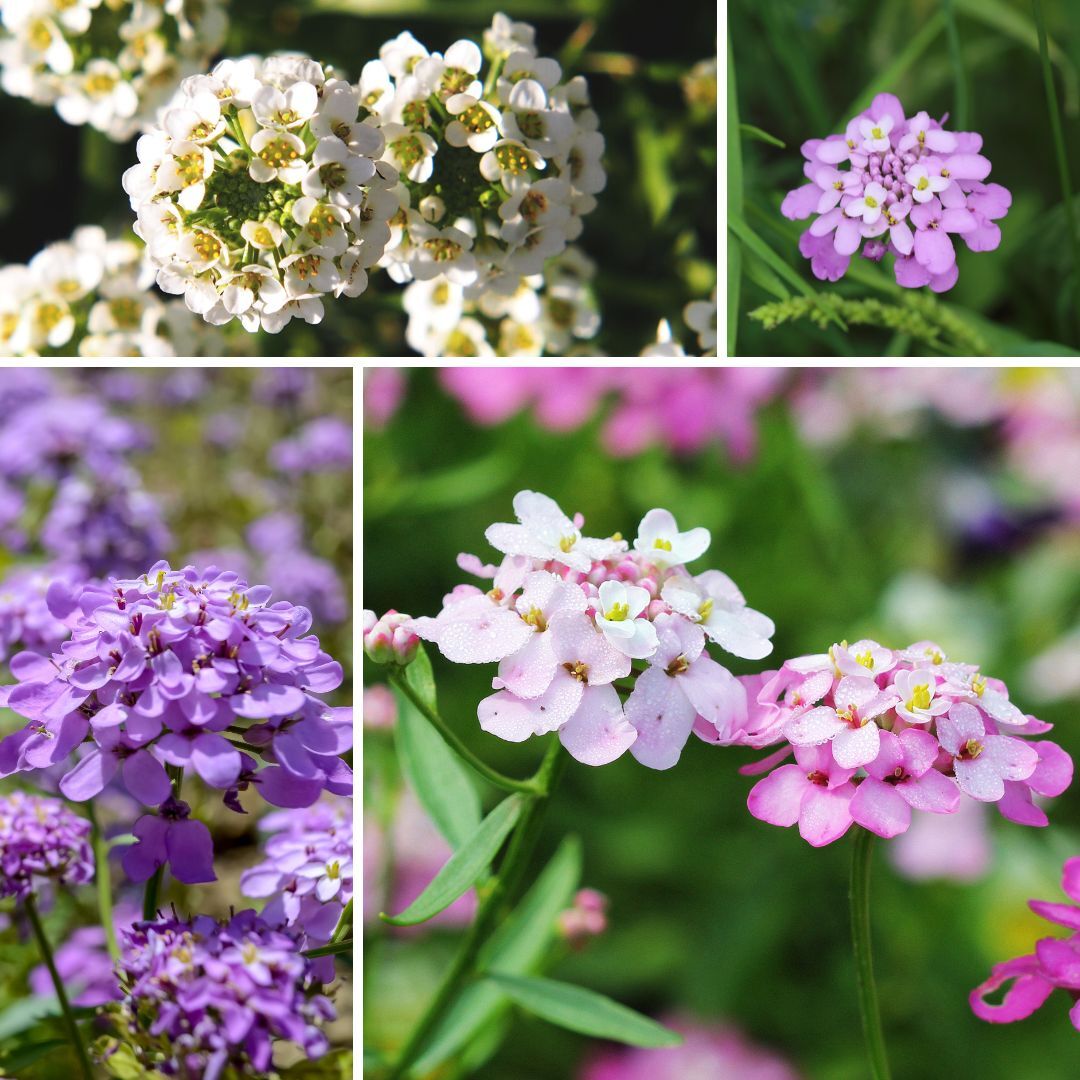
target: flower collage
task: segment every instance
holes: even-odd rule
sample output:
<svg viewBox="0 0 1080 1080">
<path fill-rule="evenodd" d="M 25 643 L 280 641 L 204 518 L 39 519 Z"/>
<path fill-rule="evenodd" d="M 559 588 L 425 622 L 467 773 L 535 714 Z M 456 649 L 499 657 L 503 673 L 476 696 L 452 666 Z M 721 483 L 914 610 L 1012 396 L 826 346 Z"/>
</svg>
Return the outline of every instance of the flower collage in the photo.
<svg viewBox="0 0 1080 1080">
<path fill-rule="evenodd" d="M 0 94 L 7 168 L 0 170 L 0 1079 L 53 1080 L 1075 1080 L 1080 1020 L 1080 321 L 1080 21 L 1054 0 L 689 1 L 670 11 L 614 0 L 0 0 Z"/>
</svg>

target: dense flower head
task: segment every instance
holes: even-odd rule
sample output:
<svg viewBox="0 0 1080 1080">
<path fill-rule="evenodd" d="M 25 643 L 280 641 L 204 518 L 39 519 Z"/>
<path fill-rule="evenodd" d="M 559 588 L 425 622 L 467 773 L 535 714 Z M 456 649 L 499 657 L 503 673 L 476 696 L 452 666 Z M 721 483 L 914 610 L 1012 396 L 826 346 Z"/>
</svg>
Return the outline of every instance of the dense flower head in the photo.
<svg viewBox="0 0 1080 1080">
<path fill-rule="evenodd" d="M 350 710 L 328 708 L 318 695 L 337 688 L 343 672 L 309 632 L 311 613 L 286 601 L 271 602 L 270 590 L 215 568 L 174 570 L 159 561 L 144 576 L 73 588 L 56 581 L 47 593 L 51 613 L 71 627 L 71 638 L 50 658 L 26 651 L 12 658 L 10 667 L 19 682 L 0 691 L 5 704 L 30 722 L 0 742 L 0 776 L 68 764 L 59 790 L 75 802 L 95 797 L 114 779 L 137 801 L 156 810 L 135 823 L 136 843 L 125 854 L 125 866 L 141 880 L 164 862 L 184 861 L 187 880 L 211 880 L 207 831 L 175 796 L 168 769 L 193 771 L 237 809 L 237 792 L 252 784 L 270 804 L 286 807 L 310 806 L 324 790 L 346 795 L 351 789 L 350 771 L 340 756 L 351 746 Z"/>
<path fill-rule="evenodd" d="M 55 107 L 62 120 L 75 125 L 89 124 L 115 141 L 124 142 L 153 122 L 156 112 L 184 75 L 201 70 L 225 37 L 227 22 L 223 0 L 203 0 L 198 4 L 177 0 L 5 0 L 1 14 L 3 31 L 0 35 L 0 84 L 6 93 Z"/>
<path fill-rule="evenodd" d="M 332 1003 L 320 991 L 320 982 L 311 962 L 302 955 L 299 935 L 271 925 L 247 909 L 220 923 L 205 915 L 186 922 L 175 917 L 136 923 L 122 938 L 118 970 L 123 998 L 112 1010 L 113 1024 L 142 1067 L 185 1080 L 213 1080 L 224 1075 L 267 1075 L 271 1065 L 274 1045 L 279 1039 L 296 1043 L 309 1058 L 320 1058 L 330 1047 L 321 1026 L 336 1015 Z"/>
<path fill-rule="evenodd" d="M 897 652 L 869 639 L 834 645 L 827 653 L 794 658 L 775 671 L 743 679 L 751 702 L 746 744 L 761 747 L 782 743 L 782 748 L 748 771 L 777 767 L 753 787 L 748 798 L 749 811 L 760 820 L 786 827 L 798 824 L 801 836 L 816 847 L 840 838 L 854 823 L 882 837 L 893 837 L 909 829 L 913 809 L 942 814 L 956 813 L 963 796 L 996 806 L 1004 817 L 1024 825 L 1045 826 L 1048 818 L 1031 796 L 1058 796 L 1072 782 L 1072 759 L 1054 742 L 1023 738 L 1048 732 L 1052 726 L 1024 713 L 1010 699 L 1004 682 L 983 676 L 977 666 L 950 661 L 934 642 L 920 642 Z M 778 764 L 794 753 L 795 763 Z"/>
<path fill-rule="evenodd" d="M 976 1016 L 993 1023 L 1008 1023 L 1024 1019 L 1033 1014 L 1057 988 L 1065 990 L 1071 998 L 1070 1021 L 1080 1031 L 1080 857 L 1072 857 L 1064 863 L 1061 887 L 1074 904 L 1034 900 L 1029 900 L 1029 907 L 1039 916 L 1070 931 L 1068 937 L 1048 936 L 1037 941 L 1034 954 L 1018 957 L 994 966 L 990 977 L 970 994 L 970 1004 Z M 994 1005 L 986 1000 L 990 994 L 1000 999 Z M 1000 988 L 1011 983 L 1002 998 Z"/>
<path fill-rule="evenodd" d="M 276 333 L 295 316 L 317 324 L 324 316 L 323 296 L 357 296 L 367 288 L 367 270 L 378 261 L 391 234 L 387 222 L 398 206 L 390 189 L 398 181 L 395 169 L 377 160 L 384 149 L 384 136 L 375 125 L 362 121 L 356 88 L 315 61 L 296 54 L 222 61 L 209 74 L 188 77 L 158 125 L 138 141 L 139 162 L 125 172 L 123 183 L 138 219 L 134 230 L 144 240 L 160 286 L 166 293 L 183 294 L 188 307 L 213 325 L 239 319 L 246 330 Z"/>
<path fill-rule="evenodd" d="M 268 835 L 264 845 L 265 859 L 244 871 L 239 882 L 242 895 L 254 899 L 269 898 L 261 917 L 274 925 L 298 926 L 312 942 L 328 942 L 345 907 L 353 897 L 353 853 L 352 804 L 347 800 L 320 801 L 303 810 L 275 811 L 259 822 L 260 831 Z"/>
<path fill-rule="evenodd" d="M 852 255 L 862 246 L 862 257 L 878 262 L 889 251 L 895 256 L 894 274 L 898 285 L 915 289 L 927 285 L 937 293 L 953 288 L 959 275 L 952 235 L 961 237 L 971 251 L 993 251 L 1000 243 L 1000 229 L 995 222 L 1005 216 L 1011 204 L 1011 192 L 996 183 L 985 184 L 992 163 L 981 153 L 983 137 L 973 132 L 951 132 L 924 111 L 907 118 L 897 96 L 881 92 L 870 106 L 849 122 L 844 133 L 807 141 L 802 147 L 807 184 L 787 194 L 780 211 L 791 220 L 819 215 L 800 239 L 800 249 L 818 279 L 836 281 L 846 273 Z"/>
<path fill-rule="evenodd" d="M 38 892 L 47 884 L 70 887 L 90 881 L 94 874 L 94 861 L 89 842 L 91 828 L 89 820 L 75 813 L 59 799 L 33 795 L 18 790 L 0 797 L 0 897 L 12 896 L 22 900 Z"/>
<path fill-rule="evenodd" d="M 607 180 L 601 161 L 605 146 L 583 77 L 565 78 L 558 61 L 539 55 L 532 30 L 510 36 L 488 30 L 482 48 L 472 40 L 457 40 L 442 53 L 430 51 L 407 31 L 380 47 L 379 58 L 363 66 L 358 88 L 361 104 L 386 137 L 383 159 L 400 173 L 391 242 L 381 263 L 396 282 L 437 282 L 466 287 L 470 300 L 491 292 L 507 301 L 520 289 L 522 279 L 542 273 L 546 260 L 563 252 L 582 232 L 583 216 L 592 210 Z M 493 27 L 505 17 L 496 14 Z"/>
<path fill-rule="evenodd" d="M 99 226 L 81 226 L 66 240 L 48 244 L 26 264 L 12 264 L 0 268 L 0 356 L 138 356 L 219 355 L 223 349 L 219 333 L 196 319 L 180 301 L 164 300 L 149 289 L 155 275 L 140 246 L 130 240 L 111 238 Z"/>
<path fill-rule="evenodd" d="M 0 583 L 0 661 L 4 661 L 12 654 L 26 650 L 49 655 L 68 637 L 69 630 L 65 623 L 50 612 L 46 597 L 47 591 L 53 580 L 65 580 L 72 585 L 83 576 L 80 570 L 62 565 L 22 566 L 12 570 Z"/>
<path fill-rule="evenodd" d="M 482 729 L 514 743 L 554 731 L 575 759 L 594 766 L 611 762 L 628 749 L 642 764 L 663 770 L 675 765 L 692 730 L 708 742 L 731 742 L 747 720 L 747 699 L 742 684 L 704 651 L 707 639 L 736 656 L 759 660 L 772 650 L 773 622 L 749 606 L 732 580 L 717 570 L 692 575 L 685 566 L 703 556 L 711 540 L 707 528 L 680 531 L 671 513 L 657 508 L 644 515 L 632 546 L 618 534 L 603 539 L 584 536 L 582 515 L 569 518 L 549 496 L 523 490 L 513 499 L 517 523 L 496 523 L 486 530 L 488 542 L 505 556 L 499 566 L 485 566 L 473 555 L 458 556 L 461 568 L 493 583 L 488 592 L 467 584 L 450 592 L 438 617 L 414 619 L 406 625 L 456 663 L 499 663 L 493 694 L 481 701 L 477 712 Z M 633 660 L 648 662 L 642 671 L 634 671 Z"/>
</svg>

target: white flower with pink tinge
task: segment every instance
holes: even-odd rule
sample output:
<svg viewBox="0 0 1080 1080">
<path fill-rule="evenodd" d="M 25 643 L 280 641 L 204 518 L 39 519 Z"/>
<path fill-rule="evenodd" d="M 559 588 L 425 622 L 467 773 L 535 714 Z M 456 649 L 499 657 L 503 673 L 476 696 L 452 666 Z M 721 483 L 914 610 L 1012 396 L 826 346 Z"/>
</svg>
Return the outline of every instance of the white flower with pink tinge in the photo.
<svg viewBox="0 0 1080 1080">
<path fill-rule="evenodd" d="M 978 801 L 991 802 L 1000 800 L 1005 793 L 1005 782 L 1025 780 L 1036 771 L 1040 758 L 1034 747 L 1016 738 L 987 733 L 982 717 L 975 707 L 965 702 L 958 702 L 951 707 L 947 715 L 937 721 L 938 739 L 943 749 L 952 755 L 954 771 L 958 785 L 967 794 Z"/>
<path fill-rule="evenodd" d="M 631 754 L 641 763 L 655 769 L 668 769 L 676 764 L 698 718 L 716 729 L 716 738 L 708 741 L 722 742 L 735 729 L 745 725 L 747 714 L 747 694 L 741 683 L 704 652 L 705 636 L 700 627 L 677 616 L 660 614 L 655 622 L 660 642 L 647 670 L 638 676 L 634 689 L 625 705 L 626 717 L 637 731 L 639 737 L 630 747 Z"/>
<path fill-rule="evenodd" d="M 708 637 L 733 655 L 746 659 L 761 659 L 772 651 L 771 637 L 775 631 L 774 623 L 765 615 L 747 606 L 744 597 L 732 580 L 720 571 L 711 570 L 692 578 L 674 578 L 663 587 L 662 598 L 675 611 L 700 624 Z"/>
<path fill-rule="evenodd" d="M 515 496 L 513 504 L 518 523 L 497 523 L 487 528 L 485 535 L 491 545 L 504 553 L 551 561 L 584 573 L 588 572 L 594 562 L 610 558 L 626 548 L 625 542 L 583 537 L 580 531 L 580 524 L 568 518 L 553 500 L 544 494 L 523 490 Z"/>
<path fill-rule="evenodd" d="M 702 556 L 710 545 L 711 535 L 708 529 L 699 527 L 683 532 L 679 531 L 674 516 L 664 509 L 653 509 L 646 514 L 639 525 L 633 547 L 657 567 L 663 569 L 686 564 Z"/>
<path fill-rule="evenodd" d="M 596 615 L 596 625 L 614 647 L 632 659 L 644 659 L 650 657 L 657 649 L 657 631 L 651 622 L 642 616 L 653 598 L 645 588 L 616 581 L 605 581 L 599 586 L 598 595 L 600 605 Z"/>
<path fill-rule="evenodd" d="M 934 672 L 928 669 L 898 670 L 892 684 L 892 688 L 900 698 L 900 702 L 896 705 L 896 714 L 909 723 L 917 725 L 925 724 L 949 711 L 950 702 L 937 694 L 938 686 Z"/>
</svg>

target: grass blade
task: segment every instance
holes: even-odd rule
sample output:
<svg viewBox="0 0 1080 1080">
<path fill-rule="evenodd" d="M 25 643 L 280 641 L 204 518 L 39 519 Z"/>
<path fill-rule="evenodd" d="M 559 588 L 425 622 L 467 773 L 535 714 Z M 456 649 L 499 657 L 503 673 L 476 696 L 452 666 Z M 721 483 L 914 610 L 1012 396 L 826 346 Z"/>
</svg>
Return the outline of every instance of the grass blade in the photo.
<svg viewBox="0 0 1080 1080">
<path fill-rule="evenodd" d="M 946 20 L 946 34 L 955 84 L 955 105 L 953 110 L 951 127 L 955 130 L 968 131 L 971 123 L 969 93 L 954 5 L 954 0 L 944 0 L 944 8 Z"/>
</svg>

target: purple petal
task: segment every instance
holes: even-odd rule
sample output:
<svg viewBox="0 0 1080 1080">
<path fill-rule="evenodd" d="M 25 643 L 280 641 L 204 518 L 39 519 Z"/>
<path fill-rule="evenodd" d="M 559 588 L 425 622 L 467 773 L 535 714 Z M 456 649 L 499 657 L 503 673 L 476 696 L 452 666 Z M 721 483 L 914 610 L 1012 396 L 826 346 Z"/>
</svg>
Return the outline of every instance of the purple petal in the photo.
<svg viewBox="0 0 1080 1080">
<path fill-rule="evenodd" d="M 808 217 L 815 212 L 822 193 L 820 188 L 814 182 L 788 192 L 781 205 L 781 214 L 791 220 L 800 220 Z"/>
<path fill-rule="evenodd" d="M 122 767 L 123 782 L 129 793 L 145 805 L 156 806 L 168 799 L 171 793 L 171 783 L 163 765 L 147 751 L 141 750 L 126 758 Z"/>
<path fill-rule="evenodd" d="M 316 802 L 321 794 L 324 786 L 321 778 L 314 780 L 297 777 L 278 766 L 271 766 L 260 771 L 257 775 L 260 793 L 266 801 L 275 806 L 292 809 L 307 807 Z"/>
<path fill-rule="evenodd" d="M 196 737 L 192 743 L 191 756 L 192 765 L 200 776 L 208 785 L 218 788 L 227 788 L 234 784 L 240 774 L 242 761 L 239 751 L 219 733 L 205 732 Z"/>
<path fill-rule="evenodd" d="M 186 884 L 208 883 L 217 879 L 213 867 L 213 845 L 210 831 L 203 822 L 193 819 L 170 822 L 165 837 L 165 844 L 170 870 L 177 880 Z"/>
<path fill-rule="evenodd" d="M 305 699 L 303 692 L 297 687 L 280 684 L 270 684 L 264 683 L 256 686 L 248 693 L 234 695 L 229 700 L 230 706 L 236 715 L 250 719 L 267 719 L 286 716 L 297 711 L 303 706 Z"/>
<path fill-rule="evenodd" d="M 86 801 L 100 793 L 115 774 L 120 764 L 114 754 L 107 754 L 95 749 L 82 760 L 60 780 L 59 789 L 66 798 L 76 802 Z"/>
</svg>

